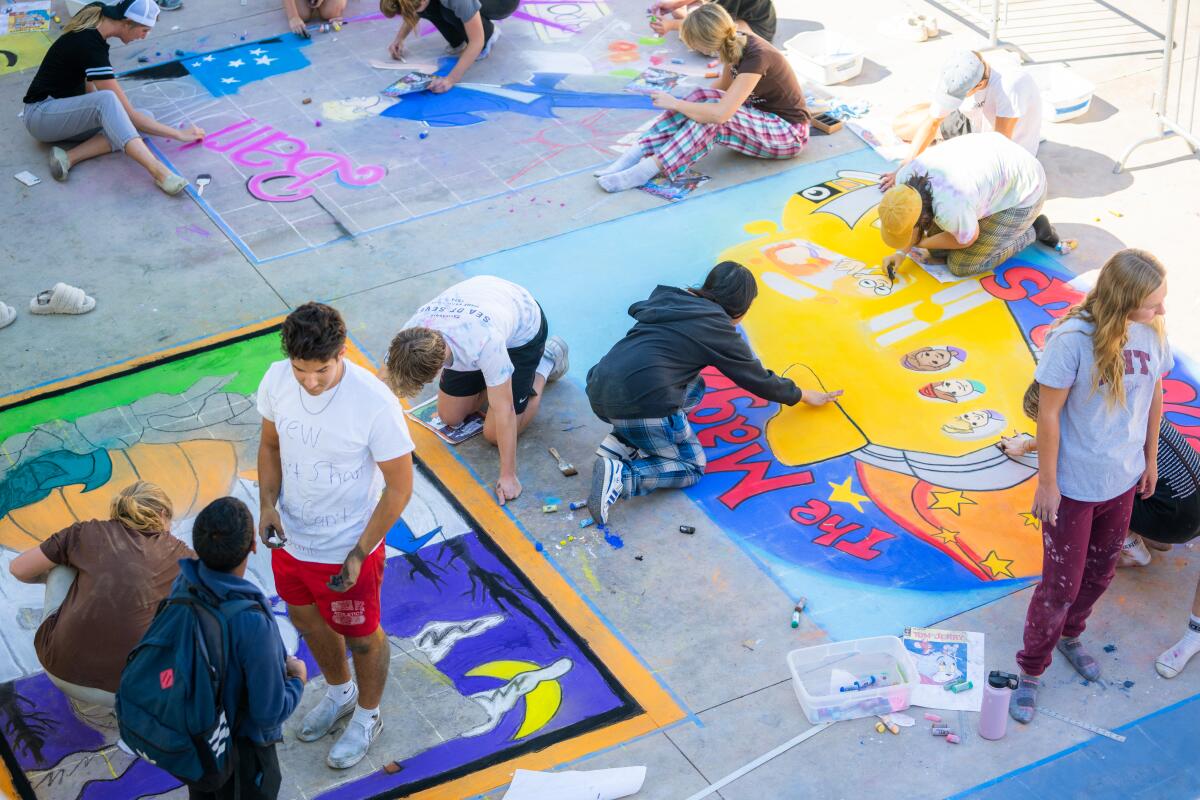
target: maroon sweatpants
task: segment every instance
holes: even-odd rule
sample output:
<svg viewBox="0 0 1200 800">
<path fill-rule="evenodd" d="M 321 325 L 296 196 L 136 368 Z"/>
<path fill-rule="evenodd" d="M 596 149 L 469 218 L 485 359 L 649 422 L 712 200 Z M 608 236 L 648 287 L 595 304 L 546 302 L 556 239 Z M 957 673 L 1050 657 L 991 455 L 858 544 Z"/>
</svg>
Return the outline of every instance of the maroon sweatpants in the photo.
<svg viewBox="0 0 1200 800">
<path fill-rule="evenodd" d="M 1044 523 L 1043 528 L 1044 549 L 1042 577 L 1033 594 L 1027 613 L 1024 634 L 1024 647 L 1015 658 L 1023 672 L 1032 676 L 1041 675 L 1051 662 L 1053 651 L 1060 637 L 1076 637 L 1082 633 L 1094 605 L 1112 581 L 1130 519 L 1135 487 L 1112 499 L 1100 502 L 1081 502 L 1062 496 L 1056 524 Z"/>
</svg>

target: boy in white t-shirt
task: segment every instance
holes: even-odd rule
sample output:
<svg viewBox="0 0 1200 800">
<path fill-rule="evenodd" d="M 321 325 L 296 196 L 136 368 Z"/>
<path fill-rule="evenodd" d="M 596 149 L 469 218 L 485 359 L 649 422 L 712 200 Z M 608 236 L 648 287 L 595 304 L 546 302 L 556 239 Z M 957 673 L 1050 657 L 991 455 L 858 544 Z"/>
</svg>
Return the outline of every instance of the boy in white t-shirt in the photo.
<svg viewBox="0 0 1200 800">
<path fill-rule="evenodd" d="M 289 617 L 307 644 L 328 683 L 327 693 L 304 718 L 297 738 L 310 742 L 325 736 L 338 720 L 354 713 L 326 759 L 330 767 L 344 769 L 359 763 L 382 728 L 379 709 L 389 664 L 389 645 L 380 624 L 380 591 L 386 555 L 385 536 L 399 518 L 413 492 L 413 446 L 400 402 L 373 373 L 345 359 L 346 326 L 339 313 L 325 304 L 306 303 L 288 315 L 281 330 L 286 360 L 271 364 L 259 387 L 256 404 L 263 419 L 258 461 L 260 500 L 260 538 L 272 550 L 272 566 L 277 592 L 288 605 Z M 357 684 L 353 681 L 345 657 L 347 646 L 351 652 Z"/>
<path fill-rule="evenodd" d="M 943 64 L 931 102 L 913 106 L 898 116 L 893 128 L 898 137 L 913 144 L 906 163 L 917 157 L 938 138 L 944 140 L 967 133 L 993 131 L 1003 134 L 1036 156 L 1039 148 L 1042 124 L 1042 100 L 1038 86 L 1031 75 L 1017 65 L 987 63 L 978 52 L 963 50 L 956 52 Z"/>
<path fill-rule="evenodd" d="M 500 475 L 494 488 L 500 505 L 519 496 L 522 488 L 516 472 L 516 444 L 518 434 L 530 424 L 538 410 L 544 385 L 561 377 L 569 368 L 567 344 L 559 337 L 548 337 L 548 324 L 540 305 L 525 288 L 494 276 L 477 276 L 456 284 L 421 306 L 394 337 L 385 361 L 384 376 L 400 397 L 414 396 L 441 371 L 436 410 L 444 425 L 460 425 L 470 414 L 487 409 L 483 435 L 500 450 Z"/>
</svg>

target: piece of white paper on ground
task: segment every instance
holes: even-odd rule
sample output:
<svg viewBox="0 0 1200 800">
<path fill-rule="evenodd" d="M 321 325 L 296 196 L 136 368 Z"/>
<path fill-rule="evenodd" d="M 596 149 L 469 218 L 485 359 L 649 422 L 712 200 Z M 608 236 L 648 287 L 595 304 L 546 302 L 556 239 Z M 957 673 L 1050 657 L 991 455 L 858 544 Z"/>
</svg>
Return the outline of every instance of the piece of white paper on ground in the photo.
<svg viewBox="0 0 1200 800">
<path fill-rule="evenodd" d="M 517 769 L 508 790 L 501 800 L 604 800 L 617 800 L 637 793 L 645 782 L 646 766 L 638 766 L 586 771 L 542 772 Z"/>
<path fill-rule="evenodd" d="M 916 666 L 918 683 L 910 698 L 911 705 L 937 709 L 979 711 L 981 707 L 985 680 L 985 635 L 978 632 L 907 627 L 901 640 Z M 943 687 L 961 680 L 969 680 L 974 684 L 972 689 L 959 693 L 948 691 Z"/>
<path fill-rule="evenodd" d="M 920 266 L 923 270 L 940 283 L 955 283 L 964 280 L 950 272 L 947 263 L 935 263 L 929 260 L 928 253 L 915 248 L 909 255 L 909 259 Z"/>
</svg>

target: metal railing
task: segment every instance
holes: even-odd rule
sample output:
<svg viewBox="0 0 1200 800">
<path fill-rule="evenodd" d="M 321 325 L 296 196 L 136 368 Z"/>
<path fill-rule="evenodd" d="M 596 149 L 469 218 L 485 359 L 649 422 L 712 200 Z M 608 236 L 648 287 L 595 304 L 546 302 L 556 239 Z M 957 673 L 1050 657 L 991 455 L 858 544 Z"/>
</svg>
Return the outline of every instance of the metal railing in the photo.
<svg viewBox="0 0 1200 800">
<path fill-rule="evenodd" d="M 1115 174 L 1122 172 L 1128 159 L 1139 146 L 1178 135 L 1187 142 L 1193 153 L 1200 151 L 1200 129 L 1197 125 L 1200 108 L 1200 24 L 1192 31 L 1192 0 L 1169 0 L 1161 70 L 1153 107 L 1159 133 L 1132 144 L 1125 152 L 1114 169 Z"/>
</svg>

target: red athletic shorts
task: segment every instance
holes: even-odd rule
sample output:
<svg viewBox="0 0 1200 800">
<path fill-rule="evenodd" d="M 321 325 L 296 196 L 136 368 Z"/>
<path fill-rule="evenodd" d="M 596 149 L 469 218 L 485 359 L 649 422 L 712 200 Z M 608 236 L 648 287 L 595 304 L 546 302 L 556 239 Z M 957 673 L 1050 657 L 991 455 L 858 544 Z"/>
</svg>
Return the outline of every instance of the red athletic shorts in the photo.
<svg viewBox="0 0 1200 800">
<path fill-rule="evenodd" d="M 272 550 L 272 569 L 278 594 L 287 604 L 297 606 L 314 605 L 331 629 L 344 636 L 355 638 L 368 636 L 374 633 L 380 622 L 380 595 L 387 548 L 381 544 L 363 563 L 358 580 L 348 592 L 337 592 L 329 588 L 327 583 L 330 578 L 341 571 L 341 565 L 300 561 L 282 549 Z"/>
</svg>

